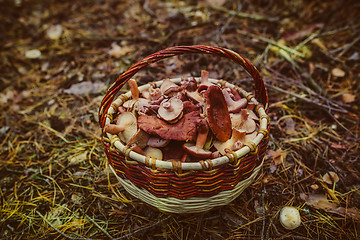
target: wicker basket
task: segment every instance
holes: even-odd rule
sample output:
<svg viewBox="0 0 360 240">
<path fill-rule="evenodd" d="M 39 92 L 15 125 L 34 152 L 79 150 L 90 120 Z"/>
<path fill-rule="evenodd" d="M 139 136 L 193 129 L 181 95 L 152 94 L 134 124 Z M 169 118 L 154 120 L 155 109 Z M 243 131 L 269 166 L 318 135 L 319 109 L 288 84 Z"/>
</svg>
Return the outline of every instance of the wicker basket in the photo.
<svg viewBox="0 0 360 240">
<path fill-rule="evenodd" d="M 131 67 L 117 79 L 107 92 L 101 104 L 99 115 L 99 122 L 103 130 L 102 139 L 106 154 L 112 170 L 123 187 L 132 195 L 157 208 L 162 211 L 176 213 L 190 213 L 207 211 L 215 207 L 228 204 L 241 194 L 254 180 L 263 164 L 263 157 L 268 144 L 269 118 L 266 112 L 268 104 L 267 92 L 260 74 L 250 62 L 237 53 L 230 50 L 218 47 L 198 46 L 183 46 L 171 47 L 148 56 Z M 241 96 L 256 104 L 255 111 L 259 117 L 260 127 L 256 137 L 252 142 L 245 143 L 245 146 L 235 152 L 231 152 L 219 158 L 203 160 L 196 162 L 164 161 L 141 155 L 130 149 L 122 143 L 118 136 L 104 132 L 104 126 L 110 123 L 119 106 L 131 97 L 130 91 L 125 94 L 117 95 L 126 82 L 140 70 L 150 64 L 172 56 L 195 53 L 210 54 L 227 58 L 241 65 L 252 77 L 255 83 L 255 97 L 250 93 L 223 80 L 208 79 L 209 81 L 219 85 L 231 87 L 238 91 Z M 140 92 L 145 90 L 154 85 L 159 86 L 162 81 L 144 85 L 139 87 Z M 175 82 L 180 82 L 180 79 L 170 79 Z"/>
</svg>

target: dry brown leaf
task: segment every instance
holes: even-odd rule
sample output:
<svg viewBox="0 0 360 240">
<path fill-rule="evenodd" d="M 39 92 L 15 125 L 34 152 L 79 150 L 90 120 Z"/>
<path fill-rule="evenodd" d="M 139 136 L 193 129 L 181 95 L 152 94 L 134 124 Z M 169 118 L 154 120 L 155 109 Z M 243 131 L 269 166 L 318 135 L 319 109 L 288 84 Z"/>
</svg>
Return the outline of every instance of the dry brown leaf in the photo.
<svg viewBox="0 0 360 240">
<path fill-rule="evenodd" d="M 287 152 L 284 151 L 280 148 L 275 151 L 271 150 L 268 151 L 268 157 L 272 159 L 273 160 L 275 165 L 278 165 L 282 163 L 285 159 L 287 155 Z"/>
<path fill-rule="evenodd" d="M 333 76 L 338 77 L 344 77 L 345 75 L 345 73 L 342 69 L 338 68 L 333 68 L 331 72 Z"/>
<path fill-rule="evenodd" d="M 306 202 L 306 204 L 318 209 L 322 209 L 328 212 L 332 213 L 337 214 L 343 217 L 347 216 L 357 220 L 360 220 L 360 213 L 359 209 L 355 208 L 356 207 L 348 208 L 341 207 L 334 203 L 329 202 L 326 196 L 321 194 L 311 194 L 307 195 L 304 193 L 300 193 L 300 198 Z"/>
<path fill-rule="evenodd" d="M 351 103 L 355 101 L 356 96 L 352 94 L 348 93 L 344 93 L 342 97 L 342 101 L 345 103 Z"/>
<path fill-rule="evenodd" d="M 212 6 L 218 7 L 223 6 L 223 4 L 227 1 L 223 0 L 206 0 L 207 3 Z"/>
</svg>

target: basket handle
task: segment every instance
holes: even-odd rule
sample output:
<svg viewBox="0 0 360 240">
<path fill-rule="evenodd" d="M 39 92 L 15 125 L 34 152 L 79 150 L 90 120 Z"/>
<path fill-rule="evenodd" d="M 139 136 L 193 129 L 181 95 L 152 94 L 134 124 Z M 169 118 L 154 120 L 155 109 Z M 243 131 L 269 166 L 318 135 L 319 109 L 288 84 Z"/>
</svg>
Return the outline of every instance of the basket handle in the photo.
<svg viewBox="0 0 360 240">
<path fill-rule="evenodd" d="M 262 104 L 266 107 L 268 102 L 268 97 L 266 89 L 262 78 L 260 74 L 256 68 L 249 61 L 239 54 L 231 50 L 219 47 L 206 46 L 200 45 L 194 45 L 192 46 L 180 46 L 170 47 L 166 49 L 159 51 L 148 56 L 138 62 L 132 66 L 125 72 L 118 77 L 108 90 L 101 103 L 99 111 L 99 122 L 102 128 L 103 128 L 105 124 L 106 114 L 114 99 L 117 94 L 127 81 L 135 75 L 138 71 L 152 63 L 154 63 L 166 58 L 172 57 L 177 55 L 201 53 L 204 54 L 210 54 L 230 59 L 235 62 L 241 65 L 252 77 L 255 83 L 255 98 Z"/>
</svg>

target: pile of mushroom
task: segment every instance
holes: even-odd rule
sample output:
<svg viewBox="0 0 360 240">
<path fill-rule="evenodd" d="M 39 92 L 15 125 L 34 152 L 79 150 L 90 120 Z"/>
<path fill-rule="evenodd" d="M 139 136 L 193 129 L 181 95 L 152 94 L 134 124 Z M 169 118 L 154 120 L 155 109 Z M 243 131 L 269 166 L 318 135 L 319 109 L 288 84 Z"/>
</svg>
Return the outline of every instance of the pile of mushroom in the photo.
<svg viewBox="0 0 360 240">
<path fill-rule="evenodd" d="M 215 158 L 241 148 L 245 142 L 250 142 L 255 138 L 259 119 L 253 111 L 255 104 L 240 96 L 237 91 L 228 87 L 222 87 L 209 81 L 207 71 L 202 71 L 199 84 L 193 77 L 187 78 L 183 77 L 181 83 L 177 84 L 168 79 L 164 80 L 160 87 L 151 87 L 140 94 L 138 87 L 135 80 L 128 81 L 132 97 L 118 108 L 118 114 L 114 119 L 112 123 L 105 126 L 105 132 L 112 134 L 117 134 L 122 142 L 138 153 L 162 160 L 180 160 L 184 162 Z"/>
</svg>

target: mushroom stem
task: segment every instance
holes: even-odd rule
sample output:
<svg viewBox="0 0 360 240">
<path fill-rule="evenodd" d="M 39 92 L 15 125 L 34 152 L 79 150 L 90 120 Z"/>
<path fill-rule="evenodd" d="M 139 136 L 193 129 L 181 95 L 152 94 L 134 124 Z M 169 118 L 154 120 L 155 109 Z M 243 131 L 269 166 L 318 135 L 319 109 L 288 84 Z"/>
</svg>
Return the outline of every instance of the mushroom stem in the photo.
<svg viewBox="0 0 360 240">
<path fill-rule="evenodd" d="M 106 125 L 104 129 L 105 131 L 106 132 L 112 134 L 117 134 L 125 130 L 126 126 L 123 125 L 109 124 L 107 125 Z"/>
<path fill-rule="evenodd" d="M 134 100 L 138 100 L 139 98 L 140 92 L 138 88 L 138 86 L 135 80 L 134 79 L 130 79 L 128 82 L 130 89 L 132 97 Z"/>
<path fill-rule="evenodd" d="M 205 124 L 201 126 L 197 136 L 196 145 L 195 145 L 197 149 L 203 149 L 204 146 L 206 142 L 209 130 L 208 126 L 206 125 L 208 124 Z"/>
<path fill-rule="evenodd" d="M 247 104 L 247 100 L 244 98 L 240 99 L 236 101 L 232 99 L 230 93 L 225 89 L 223 89 L 222 92 L 223 94 L 227 105 L 230 113 L 233 113 L 238 112 L 243 108 L 245 108 Z"/>
</svg>

